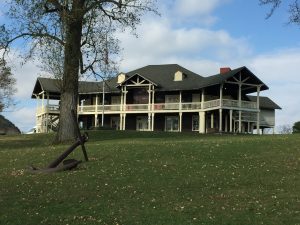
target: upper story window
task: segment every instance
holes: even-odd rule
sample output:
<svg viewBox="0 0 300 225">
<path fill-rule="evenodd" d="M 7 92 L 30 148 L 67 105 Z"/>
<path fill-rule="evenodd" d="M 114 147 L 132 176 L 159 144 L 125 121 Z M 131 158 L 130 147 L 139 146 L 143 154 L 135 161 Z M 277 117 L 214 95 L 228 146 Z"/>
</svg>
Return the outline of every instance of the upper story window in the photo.
<svg viewBox="0 0 300 225">
<path fill-rule="evenodd" d="M 165 103 L 179 103 L 179 95 L 166 95 L 165 98 Z"/>
</svg>

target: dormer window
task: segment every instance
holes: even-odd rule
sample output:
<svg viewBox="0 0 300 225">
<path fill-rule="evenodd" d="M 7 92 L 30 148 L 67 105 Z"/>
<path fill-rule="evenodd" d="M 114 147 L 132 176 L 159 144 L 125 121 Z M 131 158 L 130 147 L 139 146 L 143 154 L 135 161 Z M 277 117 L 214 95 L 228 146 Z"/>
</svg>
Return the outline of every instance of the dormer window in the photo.
<svg viewBox="0 0 300 225">
<path fill-rule="evenodd" d="M 123 82 L 124 80 L 125 82 L 126 76 L 124 73 L 120 73 L 117 78 L 117 83 L 119 84 Z"/>
<path fill-rule="evenodd" d="M 183 72 L 179 71 L 177 71 L 174 75 L 174 81 L 182 81 L 185 77 L 186 76 Z"/>
</svg>

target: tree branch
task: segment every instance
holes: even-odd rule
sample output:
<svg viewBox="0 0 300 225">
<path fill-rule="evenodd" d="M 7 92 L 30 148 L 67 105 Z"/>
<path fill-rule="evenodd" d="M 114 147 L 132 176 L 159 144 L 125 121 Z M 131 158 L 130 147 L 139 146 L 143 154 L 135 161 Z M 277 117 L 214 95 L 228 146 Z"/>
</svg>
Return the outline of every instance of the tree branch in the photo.
<svg viewBox="0 0 300 225">
<path fill-rule="evenodd" d="M 62 45 L 66 44 L 62 41 L 62 40 L 55 36 L 51 35 L 47 33 L 23 33 L 19 35 L 18 35 L 11 39 L 7 41 L 5 47 L 4 45 L 4 49 L 7 49 L 10 44 L 16 40 L 20 38 L 26 37 L 27 36 L 32 37 L 49 38 L 56 41 L 57 42 Z"/>
</svg>

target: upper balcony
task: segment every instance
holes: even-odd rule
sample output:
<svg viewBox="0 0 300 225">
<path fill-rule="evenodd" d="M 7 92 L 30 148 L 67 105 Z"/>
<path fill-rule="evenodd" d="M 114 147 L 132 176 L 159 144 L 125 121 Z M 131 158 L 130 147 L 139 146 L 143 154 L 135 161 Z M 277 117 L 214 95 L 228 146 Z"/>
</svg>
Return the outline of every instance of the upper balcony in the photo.
<svg viewBox="0 0 300 225">
<path fill-rule="evenodd" d="M 219 99 L 215 99 L 217 100 L 205 101 L 202 106 L 202 102 L 178 103 L 164 103 L 144 104 L 108 105 L 104 105 L 104 109 L 102 105 L 90 105 L 78 106 L 78 114 L 99 114 L 103 112 L 106 114 L 132 113 L 143 113 L 152 112 L 156 113 L 179 112 L 192 112 L 205 111 L 222 108 L 225 109 L 230 109 L 252 111 L 257 111 L 257 102 L 242 101 L 240 102 L 236 100 L 223 99 L 222 101 Z M 59 114 L 59 105 L 49 105 L 48 106 L 38 107 L 37 114 L 39 115 L 47 113 L 52 114 Z"/>
</svg>

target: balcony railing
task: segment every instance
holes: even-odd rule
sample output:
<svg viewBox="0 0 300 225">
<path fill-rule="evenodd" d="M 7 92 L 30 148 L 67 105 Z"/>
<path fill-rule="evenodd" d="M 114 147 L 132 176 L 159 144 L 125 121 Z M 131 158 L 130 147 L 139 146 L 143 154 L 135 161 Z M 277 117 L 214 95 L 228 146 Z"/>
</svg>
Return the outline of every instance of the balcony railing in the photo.
<svg viewBox="0 0 300 225">
<path fill-rule="evenodd" d="M 53 114 L 59 113 L 59 105 L 51 105 L 53 104 L 45 106 L 39 107 L 37 109 L 37 114 L 44 114 L 48 113 Z"/>
<path fill-rule="evenodd" d="M 165 103 L 143 104 L 137 104 L 115 105 L 92 105 L 78 106 L 78 114 L 100 113 L 103 111 L 106 113 L 134 112 L 147 112 L 152 111 L 156 112 L 179 111 L 196 111 L 202 109 L 206 110 L 209 109 L 217 108 L 221 107 L 230 108 L 253 109 L 257 109 L 257 105 L 256 102 L 252 102 L 242 101 L 240 103 L 236 100 L 223 99 L 221 104 L 221 99 L 219 99 L 203 102 L 203 109 L 201 102 L 179 103 Z M 59 113 L 59 105 L 49 105 L 47 106 L 39 107 L 37 110 L 37 114 L 50 113 Z"/>
<path fill-rule="evenodd" d="M 238 108 L 253 109 L 257 109 L 257 103 L 255 102 L 245 101 L 241 101 L 241 107 L 239 107 L 239 102 L 240 101 L 236 100 L 223 99 L 222 102 L 222 106 L 232 108 Z"/>
</svg>

